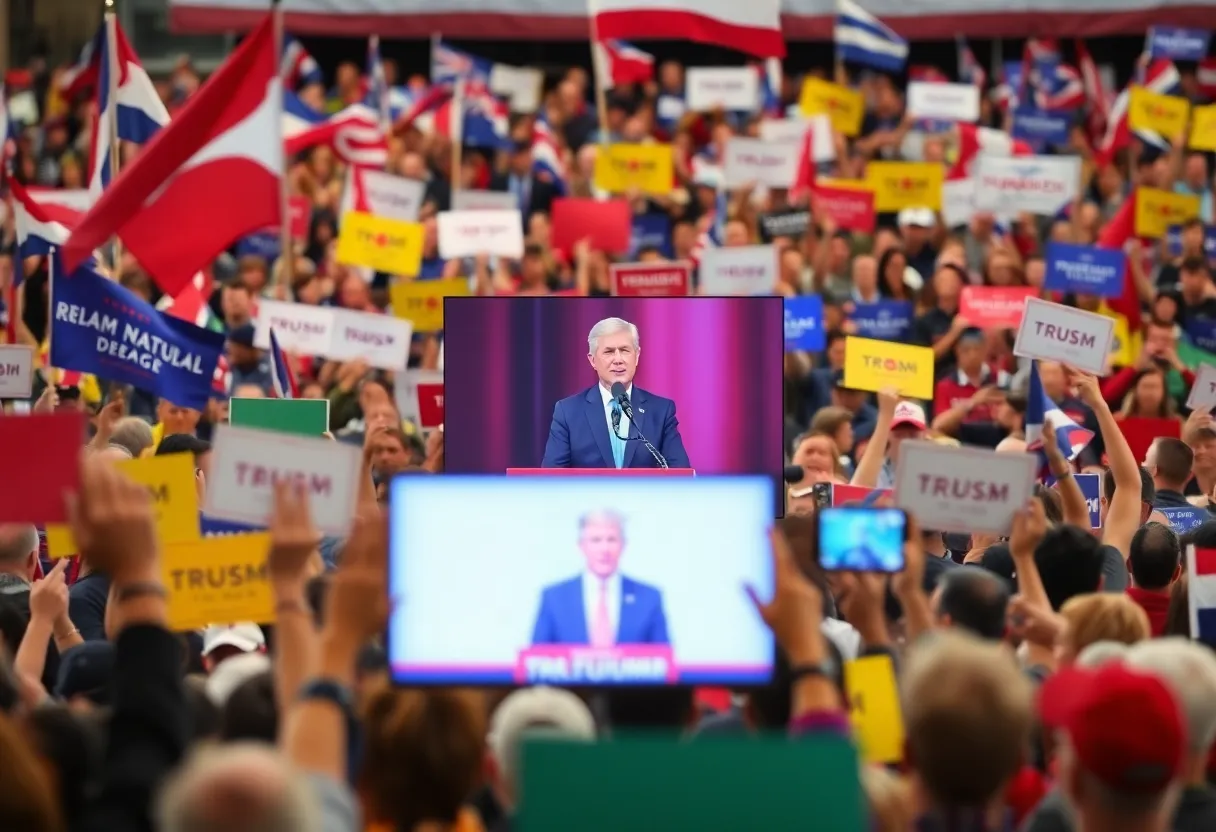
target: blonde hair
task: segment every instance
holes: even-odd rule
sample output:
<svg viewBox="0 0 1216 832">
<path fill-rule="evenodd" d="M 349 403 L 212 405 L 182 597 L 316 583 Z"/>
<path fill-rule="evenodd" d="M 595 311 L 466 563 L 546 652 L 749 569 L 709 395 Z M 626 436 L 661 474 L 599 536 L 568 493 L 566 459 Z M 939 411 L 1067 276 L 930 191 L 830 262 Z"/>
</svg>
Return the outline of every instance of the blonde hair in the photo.
<svg viewBox="0 0 1216 832">
<path fill-rule="evenodd" d="M 878 832 L 904 832 L 910 828 L 914 819 L 910 803 L 910 789 L 903 779 L 889 771 L 875 766 L 863 766 L 861 770 L 861 781 L 870 811 L 872 828 Z"/>
<path fill-rule="evenodd" d="M 1070 598 L 1060 609 L 1060 615 L 1068 624 L 1067 638 L 1074 653 L 1079 653 L 1090 645 L 1102 641 L 1109 641 L 1130 645 L 1148 639 L 1151 634 L 1150 622 L 1144 609 L 1126 595 L 1117 593 L 1091 593 Z"/>
</svg>

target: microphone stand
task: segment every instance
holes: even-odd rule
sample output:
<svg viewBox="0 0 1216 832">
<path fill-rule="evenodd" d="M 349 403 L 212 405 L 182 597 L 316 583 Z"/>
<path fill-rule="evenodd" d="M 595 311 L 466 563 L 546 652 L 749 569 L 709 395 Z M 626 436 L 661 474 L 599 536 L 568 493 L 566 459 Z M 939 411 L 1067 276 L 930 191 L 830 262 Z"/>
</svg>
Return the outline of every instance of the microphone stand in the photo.
<svg viewBox="0 0 1216 832">
<path fill-rule="evenodd" d="M 631 416 L 631 424 L 639 436 L 632 441 L 640 440 L 662 469 L 669 469 L 669 466 L 665 459 L 642 433 Z M 631 441 L 628 435 L 622 437 L 619 431 L 620 423 L 620 415 L 619 411 L 614 410 L 612 420 L 612 429 L 617 438 L 623 441 Z"/>
</svg>

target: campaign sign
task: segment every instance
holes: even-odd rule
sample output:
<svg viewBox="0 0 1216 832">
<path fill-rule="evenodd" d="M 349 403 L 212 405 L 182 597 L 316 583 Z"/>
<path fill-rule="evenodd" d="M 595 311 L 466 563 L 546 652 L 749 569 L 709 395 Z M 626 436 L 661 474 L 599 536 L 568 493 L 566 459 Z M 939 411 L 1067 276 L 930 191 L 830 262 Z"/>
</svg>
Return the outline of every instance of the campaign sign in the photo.
<svg viewBox="0 0 1216 832">
<path fill-rule="evenodd" d="M 968 285 L 963 287 L 960 297 L 959 314 L 972 325 L 984 329 L 1015 329 L 1020 325 L 1026 299 L 1036 294 L 1034 287 L 1004 287 Z"/>
<path fill-rule="evenodd" d="M 32 393 L 33 377 L 33 348 L 25 345 L 0 345 L 0 399 L 29 399 Z"/>
<path fill-rule="evenodd" d="M 708 249 L 703 253 L 698 272 L 701 289 L 704 295 L 734 296 L 771 294 L 778 281 L 777 254 L 774 245 Z"/>
<path fill-rule="evenodd" d="M 743 137 L 732 137 L 727 142 L 724 153 L 724 183 L 727 188 L 739 188 L 754 184 L 781 189 L 789 188 L 795 179 L 800 159 L 801 145 L 793 142 L 771 143 L 758 139 Z"/>
<path fill-rule="evenodd" d="M 1096 529 L 1101 528 L 1100 496 L 1101 492 L 1101 474 L 1074 474 L 1073 476 L 1086 501 L 1090 517 L 1090 529 Z M 1058 488 L 1057 482 L 1053 476 L 1044 478 L 1044 485 Z"/>
<path fill-rule="evenodd" d="M 265 532 L 168 544 L 162 547 L 161 567 L 163 582 L 167 592 L 167 626 L 172 631 L 185 631 L 202 628 L 216 622 L 244 621 L 258 623 L 273 623 L 275 619 L 275 601 L 267 570 L 267 558 L 270 546 L 270 535 Z"/>
<path fill-rule="evenodd" d="M 1114 332 L 1114 320 L 1108 317 L 1032 297 L 1027 299 L 1021 324 L 1014 347 L 1014 354 L 1024 357 L 1063 362 L 1099 376 L 1105 375 Z"/>
<path fill-rule="evenodd" d="M 856 304 L 850 319 L 856 327 L 856 334 L 871 339 L 894 341 L 903 341 L 909 336 L 915 315 L 913 303 L 909 301 L 898 301 L 886 300 L 873 303 L 864 303 Z"/>
<path fill-rule="evenodd" d="M 403 177 L 377 170 L 352 166 L 348 175 L 347 187 L 352 189 L 353 210 L 365 211 L 376 216 L 399 221 L 412 223 L 417 221 L 420 209 L 425 197 L 426 184 L 422 181 Z"/>
<path fill-rule="evenodd" d="M 982 154 L 978 157 L 974 175 L 976 179 L 975 204 L 978 209 L 1003 214 L 1022 212 L 1051 216 L 1074 200 L 1079 190 L 1081 169 L 1079 157 L 1001 157 Z"/>
<path fill-rule="evenodd" d="M 336 317 L 334 308 L 265 299 L 258 299 L 255 346 L 260 349 L 270 349 L 269 333 L 272 328 L 281 348 L 285 353 L 315 356 L 327 356 L 333 341 Z"/>
<path fill-rule="evenodd" d="M 800 238 L 806 234 L 810 221 L 810 212 L 806 210 L 800 210 L 795 209 L 762 214 L 759 217 L 760 230 L 763 240 L 770 241 L 780 237 Z"/>
<path fill-rule="evenodd" d="M 1196 346 L 1207 352 L 1216 352 L 1216 319 L 1196 318 L 1188 318 L 1183 325 L 1184 330 Z"/>
<path fill-rule="evenodd" d="M 845 188 L 822 185 L 816 185 L 811 188 L 812 200 L 817 210 L 824 212 L 832 217 L 840 229 L 865 233 L 873 233 L 876 221 L 875 202 L 874 192 L 867 189 Z"/>
<path fill-rule="evenodd" d="M 389 315 L 337 309 L 333 341 L 326 357 L 339 361 L 362 359 L 372 366 L 393 371 L 404 368 L 408 362 L 409 349 L 413 330 L 411 322 Z"/>
<path fill-rule="evenodd" d="M 1047 145 L 1063 146 L 1068 143 L 1071 121 L 1068 114 L 1044 111 L 1031 107 L 1021 107 L 1014 111 L 1011 133 L 1013 138 L 1030 142 L 1036 146 Z"/>
<path fill-rule="evenodd" d="M 848 484 L 831 484 L 831 506 L 836 507 L 845 506 L 851 503 L 866 501 L 875 490 L 879 491 L 882 497 L 890 497 L 892 492 L 888 489 L 876 489 Z"/>
<path fill-rule="evenodd" d="M 290 482 L 304 488 L 309 498 L 312 517 L 317 529 L 337 535 L 345 535 L 352 521 L 359 489 L 362 454 L 358 446 L 325 438 L 309 438 L 220 424 L 215 427 L 211 471 L 207 481 L 206 512 L 213 517 L 247 523 L 266 523 L 272 514 L 275 483 Z"/>
<path fill-rule="evenodd" d="M 759 136 L 761 140 L 772 143 L 781 142 L 793 142 L 801 145 L 808 130 L 812 131 L 812 158 L 816 163 L 834 161 L 836 157 L 831 119 L 826 115 L 820 114 L 814 116 L 783 119 L 779 120 L 765 119 L 759 124 Z"/>
<path fill-rule="evenodd" d="M 1071 244 L 1052 241 L 1046 245 L 1046 274 L 1043 286 L 1049 290 L 1106 297 L 1119 297 L 1123 292 L 1127 256 L 1121 250 Z"/>
<path fill-rule="evenodd" d="M 491 191 L 459 189 L 452 194 L 452 211 L 509 211 L 518 209 L 519 205 L 518 198 L 508 191 Z"/>
<path fill-rule="evenodd" d="M 907 114 L 915 118 L 937 120 L 948 122 L 975 122 L 980 118 L 980 88 L 973 84 L 930 82 L 910 82 L 907 89 Z"/>
<path fill-rule="evenodd" d="M 1180 535 L 1184 534 L 1201 525 L 1212 517 L 1206 509 L 1195 507 L 1169 507 L 1154 509 L 1165 516 L 1173 530 Z"/>
<path fill-rule="evenodd" d="M 896 469 L 894 493 L 896 505 L 914 515 L 923 528 L 951 532 L 1005 535 L 1010 532 L 1014 515 L 1025 506 L 1033 492 L 1038 461 L 1033 454 L 1006 454 L 966 447 L 947 447 L 931 441 L 905 441 L 901 443 Z"/>
<path fill-rule="evenodd" d="M 1203 29 L 1191 29 L 1168 26 L 1153 26 L 1149 29 L 1147 50 L 1151 58 L 1160 58 L 1176 61 L 1196 62 L 1201 61 L 1207 56 L 1211 36 L 1211 32 Z"/>
<path fill-rule="evenodd" d="M 784 328 L 786 352 L 801 351 L 819 352 L 825 348 L 825 335 L 823 327 L 823 307 L 822 298 L 817 295 L 801 295 L 784 298 Z"/>
<path fill-rule="evenodd" d="M 424 430 L 436 428 L 444 423 L 444 376 L 442 371 L 414 369 L 399 372 L 395 377 L 395 396 L 398 409 L 404 419 L 411 421 Z"/>
<path fill-rule="evenodd" d="M 751 112 L 757 109 L 759 101 L 759 74 L 751 67 L 692 67 L 685 71 L 687 109 L 697 112 L 706 112 L 718 109 L 737 112 Z"/>
<path fill-rule="evenodd" d="M 620 297 L 662 297 L 685 296 L 689 294 L 691 265 L 685 262 L 649 262 L 645 263 L 615 264 L 610 265 L 610 282 L 612 295 Z"/>
<path fill-rule="evenodd" d="M 926 400 L 933 398 L 935 356 L 930 348 L 859 337 L 848 336 L 845 343 L 844 386 L 849 389 L 876 392 L 889 387 L 908 397 Z"/>
<path fill-rule="evenodd" d="M 1172 226 L 1167 230 L 1166 242 L 1168 254 L 1174 258 L 1182 254 L 1181 226 Z M 1208 260 L 1216 260 L 1216 225 L 1206 225 L 1204 239 L 1204 253 Z"/>
<path fill-rule="evenodd" d="M 382 272 L 400 275 L 415 275 L 419 272 L 424 244 L 424 232 L 421 224 L 388 218 L 361 211 L 350 211 L 342 216 L 338 241 L 334 255 L 336 263 L 359 266 Z"/>
<path fill-rule="evenodd" d="M 151 392 L 180 406 L 202 411 L 211 397 L 214 372 L 224 348 L 225 336 L 163 314 L 117 282 L 97 274 L 87 263 L 68 276 L 54 278 L 51 290 L 51 328 L 50 365 L 60 369 L 79 371 Z"/>
<path fill-rule="evenodd" d="M 1210 411 L 1216 408 L 1216 366 L 1209 364 L 1204 364 L 1199 367 L 1186 404 L 1188 410 L 1205 410 Z"/>
<path fill-rule="evenodd" d="M 0 416 L 0 456 L 5 460 L 9 471 L 21 473 L 0 478 L 0 523 L 63 523 L 68 519 L 64 494 L 78 492 L 80 471 L 79 456 L 81 447 L 86 439 L 84 414 L 77 411 L 62 411 L 48 414 L 38 413 L 20 416 Z"/>
<path fill-rule="evenodd" d="M 494 211 L 457 211 L 441 212 L 438 216 L 438 245 L 440 256 L 446 259 L 473 257 L 482 254 L 515 259 L 522 256 L 524 247 L 520 212 L 514 209 Z"/>
<path fill-rule="evenodd" d="M 630 259 L 636 259 L 639 252 L 644 249 L 652 249 L 656 250 L 665 257 L 672 257 L 672 252 L 670 226 L 670 218 L 664 214 L 648 213 L 632 217 L 629 253 Z"/>
</svg>

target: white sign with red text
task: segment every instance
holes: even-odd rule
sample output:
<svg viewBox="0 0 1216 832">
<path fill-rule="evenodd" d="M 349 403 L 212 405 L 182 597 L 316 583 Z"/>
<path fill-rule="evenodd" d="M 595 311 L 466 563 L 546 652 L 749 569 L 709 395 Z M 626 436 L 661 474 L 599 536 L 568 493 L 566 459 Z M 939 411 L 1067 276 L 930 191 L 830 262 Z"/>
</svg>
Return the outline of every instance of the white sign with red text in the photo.
<svg viewBox="0 0 1216 832">
<path fill-rule="evenodd" d="M 492 191 L 459 189 L 452 194 L 452 211 L 509 211 L 517 209 L 519 205 L 518 197 L 508 191 Z"/>
<path fill-rule="evenodd" d="M 831 122 L 829 116 L 823 113 L 811 116 L 780 119 L 766 119 L 759 124 L 759 139 L 769 143 L 785 142 L 795 142 L 800 146 L 808 130 L 814 131 L 812 138 L 812 154 L 814 162 L 824 162 L 833 161 L 836 156 Z"/>
<path fill-rule="evenodd" d="M 428 430 L 436 428 L 444 423 L 444 375 L 442 371 L 418 369 L 400 371 L 395 377 L 395 394 L 397 407 L 403 418 L 412 421 L 421 429 Z"/>
<path fill-rule="evenodd" d="M 927 82 L 910 82 L 907 89 L 907 114 L 912 118 L 960 122 L 975 122 L 980 118 L 980 91 L 978 86 L 970 84 Z"/>
<path fill-rule="evenodd" d="M 725 179 L 724 183 L 726 188 L 738 188 L 756 184 L 782 189 L 791 187 L 796 176 L 801 145 L 795 142 L 771 142 L 745 137 L 731 137 L 726 143 L 723 166 Z"/>
<path fill-rule="evenodd" d="M 759 106 L 759 74 L 753 67 L 694 67 L 686 70 L 686 99 L 688 111 L 707 112 L 719 109 L 732 112 L 754 112 Z"/>
<path fill-rule="evenodd" d="M 352 166 L 348 169 L 341 204 L 341 216 L 350 211 L 362 211 L 377 216 L 408 222 L 416 222 L 424 199 L 426 186 L 424 182 L 371 169 Z"/>
<path fill-rule="evenodd" d="M 275 482 L 292 482 L 303 486 L 308 496 L 312 520 L 320 531 L 338 536 L 347 534 L 356 508 L 362 464 L 362 454 L 359 446 L 326 438 L 312 438 L 221 424 L 215 426 L 207 488 L 205 513 L 216 518 L 257 525 L 266 525 L 272 514 Z"/>
<path fill-rule="evenodd" d="M 698 269 L 701 294 L 727 296 L 764 295 L 773 293 L 778 281 L 778 261 L 775 245 L 707 249 L 703 252 Z"/>
<path fill-rule="evenodd" d="M 900 445 L 895 477 L 894 497 L 896 506 L 914 515 L 921 527 L 946 532 L 978 532 L 1006 536 L 1010 531 L 1015 513 L 1024 507 L 1033 494 L 1038 460 L 1034 454 L 1010 454 L 973 448 L 944 446 L 935 442 L 905 440 Z"/>
<path fill-rule="evenodd" d="M 27 399 L 32 395 L 33 377 L 33 348 L 25 345 L 0 345 L 0 399 Z"/>
<path fill-rule="evenodd" d="M 1062 362 L 1098 376 L 1105 376 L 1114 334 L 1114 320 L 1104 315 L 1093 313 L 1028 296 L 1014 347 L 1014 355 L 1038 359 Z"/>
<path fill-rule="evenodd" d="M 405 369 L 413 327 L 409 321 L 393 316 L 264 299 L 259 302 L 254 346 L 268 350 L 271 327 L 284 353 L 324 357 L 340 361 L 362 359 L 372 366 L 393 371 Z"/>
<path fill-rule="evenodd" d="M 522 257 L 524 246 L 521 215 L 518 209 L 506 210 L 452 211 L 438 214 L 438 246 L 440 256 L 445 259 L 456 259 L 476 256 L 481 254 L 516 259 Z"/>
<path fill-rule="evenodd" d="M 1081 162 L 1080 157 L 1055 157 L 1039 156 L 1006 158 L 981 153 L 975 166 L 973 174 L 976 186 L 974 198 L 976 209 L 1006 215 L 1022 212 L 1052 216 L 1074 200 L 1080 190 Z"/>
<path fill-rule="evenodd" d="M 611 295 L 621 297 L 659 297 L 684 296 L 689 295 L 691 266 L 688 262 L 660 262 L 613 264 L 609 266 Z"/>
<path fill-rule="evenodd" d="M 260 349 L 269 349 L 270 343 L 269 333 L 272 327 L 280 347 L 285 353 L 315 356 L 325 356 L 329 354 L 333 342 L 335 321 L 335 308 L 265 299 L 259 299 L 257 307 L 255 346 Z"/>
<path fill-rule="evenodd" d="M 1216 408 L 1216 365 L 1205 364 L 1200 366 L 1190 392 L 1186 405 L 1189 410 L 1201 410 L 1210 411 Z"/>
</svg>

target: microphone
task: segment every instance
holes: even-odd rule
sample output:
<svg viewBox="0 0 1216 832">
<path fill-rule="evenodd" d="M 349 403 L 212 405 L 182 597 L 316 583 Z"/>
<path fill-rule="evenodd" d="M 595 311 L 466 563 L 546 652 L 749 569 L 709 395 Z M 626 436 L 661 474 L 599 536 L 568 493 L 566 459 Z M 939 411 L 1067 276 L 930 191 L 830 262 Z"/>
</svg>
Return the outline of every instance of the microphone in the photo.
<svg viewBox="0 0 1216 832">
<path fill-rule="evenodd" d="M 669 465 L 665 459 L 643 434 L 638 427 L 636 422 L 626 388 L 621 382 L 614 382 L 610 391 L 613 398 L 620 406 L 620 410 L 624 412 L 637 432 L 637 437 L 662 469 L 668 469 Z M 620 414 L 614 407 L 612 415 L 612 425 L 614 434 L 620 439 L 628 441 L 630 437 L 620 435 L 619 429 L 620 425 Z"/>
<path fill-rule="evenodd" d="M 799 483 L 804 478 L 805 474 L 804 470 L 801 466 L 793 465 L 786 465 L 783 470 L 783 478 L 786 483 L 791 485 Z"/>
</svg>

